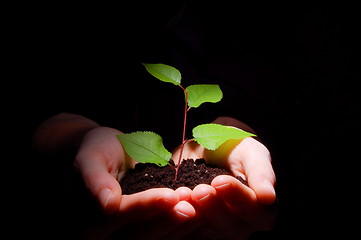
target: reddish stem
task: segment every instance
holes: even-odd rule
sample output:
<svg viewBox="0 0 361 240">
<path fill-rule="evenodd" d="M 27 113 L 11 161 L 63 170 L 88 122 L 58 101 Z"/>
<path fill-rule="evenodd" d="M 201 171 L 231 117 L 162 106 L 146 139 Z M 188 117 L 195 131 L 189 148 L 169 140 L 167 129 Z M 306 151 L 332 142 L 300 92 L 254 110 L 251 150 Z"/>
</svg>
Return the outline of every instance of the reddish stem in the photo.
<svg viewBox="0 0 361 240">
<path fill-rule="evenodd" d="M 168 163 L 169 166 L 175 170 L 176 170 L 176 166 L 175 168 L 172 164 Z"/>
<path fill-rule="evenodd" d="M 183 129 L 182 138 L 182 142 L 180 150 L 180 153 L 176 168 L 175 180 L 177 180 L 178 173 L 182 158 L 182 156 L 184 148 L 185 143 L 187 143 L 187 140 L 185 139 L 186 133 L 187 117 L 187 113 L 190 108 L 188 106 L 188 91 L 180 85 L 179 85 L 184 92 L 185 94 L 185 102 L 183 120 Z"/>
</svg>

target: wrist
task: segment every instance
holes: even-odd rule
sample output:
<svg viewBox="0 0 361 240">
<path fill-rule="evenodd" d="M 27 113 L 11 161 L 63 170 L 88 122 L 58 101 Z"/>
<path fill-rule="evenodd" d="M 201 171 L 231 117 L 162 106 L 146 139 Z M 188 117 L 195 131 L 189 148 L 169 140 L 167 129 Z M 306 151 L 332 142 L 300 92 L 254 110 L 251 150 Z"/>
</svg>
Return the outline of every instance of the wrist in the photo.
<svg viewBox="0 0 361 240">
<path fill-rule="evenodd" d="M 36 130 L 33 136 L 33 145 L 36 151 L 43 153 L 48 153 L 57 152 L 63 150 L 67 150 L 77 148 L 80 144 L 85 134 L 92 129 L 99 126 L 97 123 L 87 118 L 80 115 L 73 114 L 67 113 L 60 113 L 44 121 Z"/>
</svg>

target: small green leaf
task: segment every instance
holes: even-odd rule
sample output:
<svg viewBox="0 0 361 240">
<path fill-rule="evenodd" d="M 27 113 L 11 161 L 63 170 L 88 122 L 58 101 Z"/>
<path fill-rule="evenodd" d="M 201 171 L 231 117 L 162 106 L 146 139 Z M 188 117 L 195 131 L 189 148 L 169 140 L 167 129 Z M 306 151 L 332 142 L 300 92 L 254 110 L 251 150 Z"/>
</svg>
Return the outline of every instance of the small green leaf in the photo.
<svg viewBox="0 0 361 240">
<path fill-rule="evenodd" d="M 197 85 L 191 85 L 186 88 L 188 92 L 188 106 L 196 108 L 200 106 L 202 103 L 209 102 L 215 103 L 220 101 L 222 99 L 223 95 L 223 94 L 218 84 L 199 84 Z"/>
<path fill-rule="evenodd" d="M 197 126 L 193 130 L 194 140 L 204 147 L 210 150 L 215 150 L 221 145 L 228 140 L 233 139 L 242 139 L 247 137 L 257 136 L 253 134 L 234 127 L 226 126 L 218 124 L 205 124 Z"/>
<path fill-rule="evenodd" d="M 181 81 L 181 73 L 175 68 L 171 66 L 164 64 L 152 64 L 142 63 L 145 67 L 148 72 L 156 78 L 164 82 L 168 82 L 173 84 L 176 85 L 180 85 Z"/>
<path fill-rule="evenodd" d="M 117 137 L 121 143 L 128 155 L 137 161 L 143 163 L 153 163 L 159 166 L 166 166 L 171 158 L 172 154 L 165 149 L 162 138 L 158 134 L 151 132 L 143 132 L 137 131 L 139 132 L 135 132 L 126 134 L 117 135 Z"/>
</svg>

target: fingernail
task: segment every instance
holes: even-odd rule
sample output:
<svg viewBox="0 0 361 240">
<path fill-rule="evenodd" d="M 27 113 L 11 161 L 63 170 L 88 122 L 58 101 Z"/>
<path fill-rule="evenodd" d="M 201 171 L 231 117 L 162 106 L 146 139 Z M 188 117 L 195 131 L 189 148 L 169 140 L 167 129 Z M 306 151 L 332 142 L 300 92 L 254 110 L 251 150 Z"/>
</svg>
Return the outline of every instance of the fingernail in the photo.
<svg viewBox="0 0 361 240">
<path fill-rule="evenodd" d="M 110 199 L 112 195 L 112 191 L 108 188 L 104 188 L 106 189 L 101 190 L 100 195 L 100 200 L 104 207 L 105 208 L 106 208 Z"/>
<path fill-rule="evenodd" d="M 212 194 L 208 194 L 204 196 L 199 199 L 198 200 L 198 201 L 202 201 L 210 197 L 211 195 Z"/>
<path fill-rule="evenodd" d="M 178 211 L 175 212 L 183 217 L 187 218 L 191 217 L 190 216 L 182 212 Z"/>
<path fill-rule="evenodd" d="M 230 183 L 226 183 L 218 186 L 215 186 L 216 189 L 220 189 L 226 187 L 230 185 Z"/>
<path fill-rule="evenodd" d="M 275 194 L 275 190 L 273 185 L 268 180 L 264 180 L 263 184 L 264 188 L 273 194 Z"/>
<path fill-rule="evenodd" d="M 174 206 L 175 204 L 175 202 L 173 201 L 171 201 L 167 199 L 160 199 L 160 203 L 161 201 L 162 205 L 167 206 Z"/>
</svg>

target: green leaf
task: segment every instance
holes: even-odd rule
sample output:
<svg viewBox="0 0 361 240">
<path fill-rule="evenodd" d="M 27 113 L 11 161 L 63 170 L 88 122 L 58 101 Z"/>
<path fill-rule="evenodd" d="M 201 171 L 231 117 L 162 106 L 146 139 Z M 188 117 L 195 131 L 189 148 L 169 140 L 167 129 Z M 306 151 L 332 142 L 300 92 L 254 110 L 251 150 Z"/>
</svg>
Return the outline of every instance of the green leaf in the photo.
<svg viewBox="0 0 361 240">
<path fill-rule="evenodd" d="M 152 64 L 142 63 L 145 67 L 148 72 L 156 78 L 164 82 L 167 82 L 172 83 L 175 85 L 180 85 L 181 81 L 181 73 L 175 68 L 171 66 L 164 64 Z"/>
<path fill-rule="evenodd" d="M 226 126 L 218 124 L 205 124 L 197 126 L 193 130 L 194 140 L 204 147 L 210 150 L 215 150 L 221 145 L 228 140 L 233 139 L 243 139 L 252 136 L 257 136 L 253 134 L 234 127 Z"/>
<path fill-rule="evenodd" d="M 172 154 L 165 149 L 162 138 L 158 134 L 151 132 L 143 132 L 137 131 L 139 132 L 135 132 L 126 134 L 117 135 L 118 140 L 119 139 L 128 155 L 137 161 L 143 163 L 153 163 L 159 166 L 166 166 L 171 158 Z"/>
<path fill-rule="evenodd" d="M 222 99 L 223 95 L 223 94 L 218 84 L 199 84 L 197 85 L 191 85 L 186 88 L 188 92 L 188 106 L 196 108 L 200 106 L 202 103 L 209 102 L 215 103 L 220 101 Z"/>
</svg>

